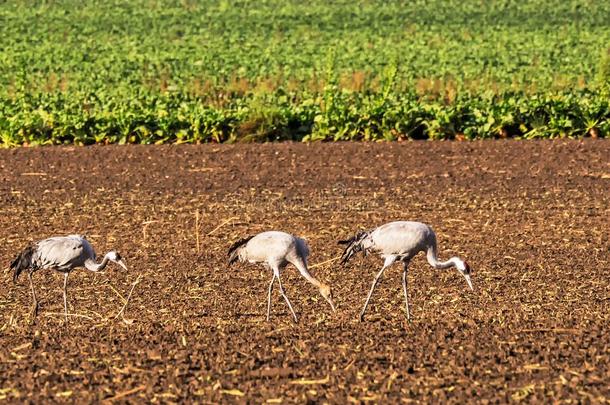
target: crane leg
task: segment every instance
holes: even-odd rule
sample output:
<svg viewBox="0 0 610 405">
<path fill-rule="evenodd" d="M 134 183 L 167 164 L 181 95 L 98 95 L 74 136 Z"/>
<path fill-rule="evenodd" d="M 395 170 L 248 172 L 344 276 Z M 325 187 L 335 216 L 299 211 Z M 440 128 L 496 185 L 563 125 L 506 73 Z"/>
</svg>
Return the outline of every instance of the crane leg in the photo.
<svg viewBox="0 0 610 405">
<path fill-rule="evenodd" d="M 39 306 L 32 278 L 32 272 L 28 272 L 28 277 L 30 284 L 33 300 L 33 308 L 32 312 L 33 318 L 36 318 L 37 316 Z"/>
<path fill-rule="evenodd" d="M 295 322 L 298 322 L 298 318 L 294 311 L 290 301 L 286 294 L 280 279 L 279 271 L 274 271 L 276 277 L 277 277 L 279 285 L 281 295 L 283 296 L 287 303 L 290 310 L 291 311 L 294 318 Z"/>
<path fill-rule="evenodd" d="M 403 291 L 404 293 L 406 306 L 407 320 L 410 321 L 410 315 L 408 297 L 407 288 L 407 284 L 408 262 L 404 262 L 404 266 L 402 278 L 403 283 Z"/>
<path fill-rule="evenodd" d="M 67 297 L 67 282 L 69 273 L 65 272 L 67 273 L 64 273 L 64 279 L 63 294 L 64 304 L 65 314 L 65 318 L 66 324 L 68 321 L 68 316 Z"/>
<path fill-rule="evenodd" d="M 270 284 L 269 283 L 268 295 L 267 304 L 268 302 L 267 311 L 267 321 L 271 320 L 270 319 L 271 301 L 272 288 L 274 284 L 276 276 L 274 274 Z"/>
<path fill-rule="evenodd" d="M 367 307 L 372 295 L 375 288 L 386 267 L 385 265 L 376 276 L 373 281 L 372 286 L 366 300 L 363 308 L 360 314 L 360 321 L 364 321 L 364 315 Z"/>
</svg>

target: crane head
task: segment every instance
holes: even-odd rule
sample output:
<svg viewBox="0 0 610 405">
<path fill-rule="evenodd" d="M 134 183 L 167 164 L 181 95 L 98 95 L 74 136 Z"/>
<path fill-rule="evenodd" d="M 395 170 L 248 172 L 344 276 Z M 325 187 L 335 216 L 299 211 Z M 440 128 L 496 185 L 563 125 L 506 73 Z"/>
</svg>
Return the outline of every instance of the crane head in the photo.
<svg viewBox="0 0 610 405">
<path fill-rule="evenodd" d="M 332 291 L 331 287 L 325 284 L 321 284 L 319 289 L 320 293 L 326 300 L 330 305 L 333 311 L 335 311 L 336 310 L 334 304 Z"/>
<path fill-rule="evenodd" d="M 107 255 L 109 260 L 116 263 L 122 267 L 123 269 L 127 270 L 127 267 L 125 263 L 119 253 L 115 251 L 110 251 Z"/>
<path fill-rule="evenodd" d="M 470 275 L 471 273 L 471 268 L 467 262 L 466 261 L 462 261 L 460 260 L 457 267 L 458 271 L 463 275 L 467 282 L 471 290 L 473 290 L 473 287 Z"/>
</svg>

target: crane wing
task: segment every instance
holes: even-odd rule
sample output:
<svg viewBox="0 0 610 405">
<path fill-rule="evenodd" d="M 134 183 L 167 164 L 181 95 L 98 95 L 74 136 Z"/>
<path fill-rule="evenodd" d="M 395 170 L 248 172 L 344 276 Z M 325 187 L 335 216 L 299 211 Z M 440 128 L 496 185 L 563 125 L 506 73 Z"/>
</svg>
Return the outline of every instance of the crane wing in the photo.
<svg viewBox="0 0 610 405">
<path fill-rule="evenodd" d="M 36 263 L 37 267 L 42 268 L 50 268 L 58 270 L 68 270 L 83 265 L 86 259 L 89 257 L 90 251 L 88 242 L 82 238 L 71 235 L 67 237 L 55 237 L 46 239 L 38 242 L 35 254 L 33 259 Z"/>
<path fill-rule="evenodd" d="M 376 229 L 371 235 L 373 243 L 376 247 L 378 252 L 383 255 L 397 255 L 405 257 L 412 257 L 420 251 L 426 250 L 434 241 L 434 234 L 431 228 L 427 225 L 422 223 L 409 221 L 395 221 L 383 225 Z"/>
</svg>

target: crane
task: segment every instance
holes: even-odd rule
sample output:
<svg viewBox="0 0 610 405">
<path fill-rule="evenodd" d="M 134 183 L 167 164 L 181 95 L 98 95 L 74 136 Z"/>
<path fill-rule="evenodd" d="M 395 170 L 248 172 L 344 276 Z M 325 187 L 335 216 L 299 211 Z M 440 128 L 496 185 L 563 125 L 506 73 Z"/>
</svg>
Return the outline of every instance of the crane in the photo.
<svg viewBox="0 0 610 405">
<path fill-rule="evenodd" d="M 436 235 L 430 226 L 421 222 L 398 221 L 385 224 L 375 229 L 358 233 L 352 238 L 338 242 L 347 245 L 341 257 L 341 264 L 345 265 L 357 252 L 362 251 L 365 255 L 370 252 L 378 253 L 385 260 L 382 268 L 375 277 L 372 286 L 360 315 L 360 321 L 363 321 L 365 312 L 374 290 L 384 271 L 395 262 L 399 261 L 403 263 L 402 285 L 406 304 L 407 319 L 410 320 L 410 315 L 407 288 L 407 273 L 410 260 L 421 251 L 427 251 L 427 262 L 436 269 L 442 269 L 454 267 L 464 276 L 470 289 L 473 290 L 470 276 L 471 272 L 470 265 L 458 257 L 453 257 L 444 262 L 439 261 L 437 254 L 437 246 Z"/>
<path fill-rule="evenodd" d="M 228 252 L 230 265 L 236 262 L 262 263 L 267 268 L 273 270 L 273 276 L 268 288 L 267 307 L 267 322 L 270 318 L 271 298 L 272 289 L 276 278 L 279 285 L 280 292 L 287 304 L 296 322 L 298 318 L 284 289 L 280 277 L 280 273 L 289 263 L 293 264 L 305 279 L 319 289 L 320 294 L 330 305 L 333 311 L 335 311 L 331 287 L 319 281 L 307 271 L 307 258 L 309 254 L 309 249 L 305 240 L 296 236 L 284 232 L 274 231 L 267 231 L 238 240 L 230 247 Z"/>
<path fill-rule="evenodd" d="M 77 267 L 83 267 L 92 272 L 101 272 L 110 261 L 118 264 L 127 271 L 127 267 L 117 251 L 109 251 L 100 263 L 97 263 L 95 251 L 84 235 L 70 235 L 60 237 L 51 237 L 31 244 L 21 251 L 10 265 L 10 269 L 14 271 L 13 282 L 16 283 L 20 274 L 26 270 L 29 279 L 33 300 L 33 317 L 37 317 L 38 309 L 38 303 L 32 279 L 33 272 L 43 269 L 49 269 L 64 273 L 63 297 L 66 323 L 68 319 L 67 296 L 67 282 L 70 272 Z"/>
</svg>

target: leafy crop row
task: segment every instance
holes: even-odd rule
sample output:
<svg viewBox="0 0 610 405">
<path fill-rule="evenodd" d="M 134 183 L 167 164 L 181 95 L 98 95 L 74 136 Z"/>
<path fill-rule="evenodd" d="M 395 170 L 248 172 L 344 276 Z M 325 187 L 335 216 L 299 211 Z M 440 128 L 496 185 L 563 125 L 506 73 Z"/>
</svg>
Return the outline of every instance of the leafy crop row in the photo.
<svg viewBox="0 0 610 405">
<path fill-rule="evenodd" d="M 259 141 L 276 140 L 392 140 L 411 138 L 420 139 L 466 139 L 516 136 L 524 138 L 549 137 L 601 136 L 610 133 L 610 104 L 608 99 L 585 93 L 524 97 L 520 94 L 497 97 L 467 97 L 450 103 L 423 100 L 414 94 L 391 95 L 335 92 L 329 92 L 294 104 L 284 96 L 274 95 L 267 100 L 238 100 L 228 107 L 218 108 L 207 106 L 196 98 L 188 99 L 179 95 L 161 95 L 140 99 L 106 99 L 97 104 L 84 105 L 81 100 L 61 95 L 28 97 L 2 104 L 0 123 L 0 142 L 6 145 L 75 143 L 79 144 L 106 143 L 216 142 L 242 140 Z"/>
<path fill-rule="evenodd" d="M 568 0 L 482 1 L 473 0 L 309 2 L 266 0 L 254 2 L 234 1 L 150 0 L 87 2 L 80 0 L 50 0 L 45 2 L 17 1 L 0 3 L 0 134 L 0 145 L 55 144 L 260 141 L 265 140 L 375 140 L 513 137 L 610 136 L 610 2 Z"/>
</svg>

